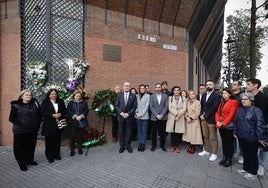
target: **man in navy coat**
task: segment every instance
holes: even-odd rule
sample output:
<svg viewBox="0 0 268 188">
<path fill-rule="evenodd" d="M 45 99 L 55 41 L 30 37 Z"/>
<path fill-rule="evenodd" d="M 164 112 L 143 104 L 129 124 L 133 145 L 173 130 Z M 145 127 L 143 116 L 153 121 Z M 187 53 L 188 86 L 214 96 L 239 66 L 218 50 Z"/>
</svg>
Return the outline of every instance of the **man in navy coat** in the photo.
<svg viewBox="0 0 268 188">
<path fill-rule="evenodd" d="M 210 161 L 214 161 L 217 159 L 218 145 L 217 134 L 217 130 L 215 127 L 216 122 L 215 121 L 215 114 L 218 108 L 218 106 L 221 100 L 221 96 L 215 90 L 215 83 L 211 80 L 207 80 L 206 84 L 206 88 L 207 92 L 202 95 L 201 102 L 201 111 L 200 115 L 202 131 L 203 135 L 204 145 L 204 150 L 198 154 L 201 156 L 205 156 L 210 154 L 209 150 L 211 147 L 212 153 L 209 159 Z"/>
<path fill-rule="evenodd" d="M 137 105 L 136 95 L 128 91 L 130 91 L 130 83 L 126 81 L 123 85 L 123 92 L 119 93 L 116 100 L 115 107 L 117 111 L 117 117 L 119 124 L 119 135 L 120 139 L 119 140 L 120 144 L 120 148 L 119 153 L 123 153 L 126 147 L 129 153 L 132 153 L 131 143 L 132 125 L 134 120 L 134 116 Z"/>
</svg>

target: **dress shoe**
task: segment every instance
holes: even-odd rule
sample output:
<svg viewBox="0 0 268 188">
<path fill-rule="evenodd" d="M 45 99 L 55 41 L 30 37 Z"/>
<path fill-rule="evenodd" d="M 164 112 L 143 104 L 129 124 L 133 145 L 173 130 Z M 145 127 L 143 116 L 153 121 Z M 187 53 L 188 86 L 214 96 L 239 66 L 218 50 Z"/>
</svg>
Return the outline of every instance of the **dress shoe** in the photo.
<svg viewBox="0 0 268 188">
<path fill-rule="evenodd" d="M 54 159 L 48 159 L 48 160 L 49 163 L 53 163 L 54 161 Z"/>
<path fill-rule="evenodd" d="M 75 152 L 73 151 L 71 151 L 70 154 L 71 157 L 75 155 Z"/>
<path fill-rule="evenodd" d="M 176 153 L 180 153 L 180 151 L 181 151 L 179 147 L 175 147 L 175 149 Z"/>
<path fill-rule="evenodd" d="M 142 144 L 141 148 L 141 152 L 144 152 L 145 150 L 145 144 Z"/>
<path fill-rule="evenodd" d="M 138 151 L 141 151 L 142 145 L 140 142 L 138 146 Z"/>
<path fill-rule="evenodd" d="M 155 151 L 156 147 L 152 147 L 151 150 L 153 153 Z"/>
<path fill-rule="evenodd" d="M 22 165 L 24 166 L 20 166 L 20 170 L 23 171 L 27 171 L 28 169 L 26 165 Z"/>
<path fill-rule="evenodd" d="M 227 159 L 226 155 L 225 157 L 224 155 L 222 159 L 218 164 L 220 165 L 224 165 L 226 163 Z"/>
<path fill-rule="evenodd" d="M 232 160 L 228 159 L 223 165 L 224 167 L 228 167 L 232 165 Z"/>
<path fill-rule="evenodd" d="M 30 162 L 27 162 L 27 165 L 31 165 L 34 166 L 38 165 L 38 163 L 34 161 Z"/>
<path fill-rule="evenodd" d="M 167 152 L 166 148 L 164 146 L 162 147 L 161 148 L 163 152 Z"/>
<path fill-rule="evenodd" d="M 174 147 L 171 147 L 170 150 L 170 152 L 174 152 Z"/>
<path fill-rule="evenodd" d="M 58 156 L 54 158 L 57 160 L 61 160 L 61 156 Z"/>
<path fill-rule="evenodd" d="M 188 150 L 186 151 L 190 154 L 194 154 L 195 152 L 195 147 L 194 146 L 190 146 Z"/>
<path fill-rule="evenodd" d="M 131 147 L 127 147 L 127 151 L 130 153 L 134 152 L 133 151 Z"/>
<path fill-rule="evenodd" d="M 80 150 L 78 151 L 79 155 L 83 154 L 83 153 L 82 149 L 78 149 Z"/>
<path fill-rule="evenodd" d="M 19 165 L 21 171 L 27 171 L 28 169 L 26 165 L 26 163 L 22 162 L 20 162 Z"/>
<path fill-rule="evenodd" d="M 125 149 L 126 148 L 122 147 L 119 149 L 119 153 L 123 153 Z"/>
</svg>

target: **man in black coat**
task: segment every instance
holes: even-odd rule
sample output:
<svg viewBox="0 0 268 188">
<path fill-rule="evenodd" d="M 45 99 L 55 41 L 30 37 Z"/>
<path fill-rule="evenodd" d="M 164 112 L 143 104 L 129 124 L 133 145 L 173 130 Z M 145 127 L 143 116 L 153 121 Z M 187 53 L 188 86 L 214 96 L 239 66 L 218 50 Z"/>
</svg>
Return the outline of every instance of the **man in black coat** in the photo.
<svg viewBox="0 0 268 188">
<path fill-rule="evenodd" d="M 201 156 L 210 155 L 209 148 L 212 148 L 212 153 L 209 159 L 210 161 L 214 161 L 217 159 L 218 145 L 217 134 L 217 130 L 215 127 L 215 114 L 218 108 L 219 102 L 220 104 L 221 99 L 220 95 L 215 90 L 215 85 L 213 81 L 209 80 L 206 83 L 206 88 L 207 92 L 202 95 L 201 102 L 201 111 L 200 115 L 202 131 L 203 135 L 204 145 L 204 150 L 198 154 Z M 211 143 L 210 145 L 210 141 L 211 139 Z"/>
</svg>

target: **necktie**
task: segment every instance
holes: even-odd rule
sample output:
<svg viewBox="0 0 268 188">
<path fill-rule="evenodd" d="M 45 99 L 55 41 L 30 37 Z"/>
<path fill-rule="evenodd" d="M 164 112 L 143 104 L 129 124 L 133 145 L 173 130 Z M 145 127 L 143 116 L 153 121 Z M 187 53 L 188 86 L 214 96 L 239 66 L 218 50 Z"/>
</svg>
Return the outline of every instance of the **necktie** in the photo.
<svg viewBox="0 0 268 188">
<path fill-rule="evenodd" d="M 125 93 L 125 105 L 127 105 L 128 97 L 127 93 Z"/>
</svg>

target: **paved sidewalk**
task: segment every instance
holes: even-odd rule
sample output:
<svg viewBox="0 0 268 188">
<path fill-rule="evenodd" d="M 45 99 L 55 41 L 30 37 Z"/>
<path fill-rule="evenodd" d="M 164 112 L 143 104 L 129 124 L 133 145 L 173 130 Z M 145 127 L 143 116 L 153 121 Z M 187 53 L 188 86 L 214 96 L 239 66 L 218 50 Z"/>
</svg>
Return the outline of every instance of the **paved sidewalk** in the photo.
<svg viewBox="0 0 268 188">
<path fill-rule="evenodd" d="M 227 188 L 231 187 L 240 188 L 241 187 L 268 188 L 268 180 L 267 175 L 254 181 L 250 181 L 246 180 L 235 171 L 243 166 L 235 160 L 233 166 L 226 168 L 218 165 L 220 158 L 215 162 L 210 162 L 207 157 L 201 157 L 197 154 L 191 155 L 186 152 L 184 145 L 180 154 L 169 152 L 165 153 L 158 147 L 155 152 L 150 152 L 150 142 L 148 141 L 145 152 L 138 152 L 136 148 L 137 142 L 133 142 L 133 147 L 134 151 L 131 155 L 126 151 L 119 155 L 119 143 L 105 143 L 104 145 L 90 148 L 87 156 L 77 154 L 73 157 L 69 156 L 69 147 L 62 147 L 61 151 L 62 159 L 51 164 L 46 160 L 43 147 L 36 150 L 36 155 L 35 160 L 40 164 L 37 166 L 30 166 L 26 172 L 21 172 L 14 158 L 12 147 L 0 147 L 0 187 L 7 188 L 26 188 L 30 187 L 37 188 L 37 187 L 44 188 L 48 187 L 53 188 L 81 187 L 104 188 L 133 188 L 162 188 L 166 187 L 171 188 L 185 187 L 208 188 Z M 266 174 L 268 174 L 267 167 Z"/>
</svg>

